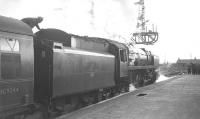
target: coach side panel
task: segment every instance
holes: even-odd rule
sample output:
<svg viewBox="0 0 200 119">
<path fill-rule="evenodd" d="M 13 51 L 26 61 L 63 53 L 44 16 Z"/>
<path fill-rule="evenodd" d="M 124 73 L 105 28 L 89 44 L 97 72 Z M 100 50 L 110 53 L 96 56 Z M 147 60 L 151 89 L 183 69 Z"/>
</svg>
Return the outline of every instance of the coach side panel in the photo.
<svg viewBox="0 0 200 119">
<path fill-rule="evenodd" d="M 0 32 L 0 112 L 3 111 L 32 103 L 33 101 L 33 71 L 34 66 L 33 65 L 33 39 L 31 36 L 19 35 L 10 33 Z"/>
</svg>

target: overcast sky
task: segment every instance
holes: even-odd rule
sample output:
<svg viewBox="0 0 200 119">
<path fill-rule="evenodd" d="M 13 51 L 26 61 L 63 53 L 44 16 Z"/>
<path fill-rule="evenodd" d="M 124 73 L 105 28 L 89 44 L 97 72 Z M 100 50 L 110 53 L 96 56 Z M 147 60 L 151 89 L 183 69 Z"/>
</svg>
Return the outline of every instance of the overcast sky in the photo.
<svg viewBox="0 0 200 119">
<path fill-rule="evenodd" d="M 80 35 L 84 35 L 101 37 L 110 38 L 116 38 L 116 36 L 120 36 L 128 40 L 130 39 L 131 33 L 135 32 L 137 15 L 137 7 L 133 4 L 139 0 L 0 0 L 0 11 L 1 15 L 16 18 L 21 19 L 25 17 L 35 17 L 40 16 L 44 17 L 44 21 L 40 25 L 41 28 L 56 28 L 61 29 L 69 33 Z M 200 58 L 200 37 L 198 31 L 200 27 L 200 20 L 199 13 L 200 9 L 198 0 L 145 0 L 146 10 L 146 18 L 150 20 L 150 23 L 156 24 L 159 34 L 159 41 L 152 46 L 145 46 L 155 54 L 160 56 L 161 62 L 165 61 L 174 62 L 179 58 Z M 125 40 L 121 39 L 122 43 Z"/>
</svg>

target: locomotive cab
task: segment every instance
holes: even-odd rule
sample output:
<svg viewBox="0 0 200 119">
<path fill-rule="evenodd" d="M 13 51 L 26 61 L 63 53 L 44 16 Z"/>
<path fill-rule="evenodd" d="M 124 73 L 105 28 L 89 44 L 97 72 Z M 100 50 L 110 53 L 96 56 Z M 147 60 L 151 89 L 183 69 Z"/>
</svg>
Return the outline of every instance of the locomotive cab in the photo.
<svg viewBox="0 0 200 119">
<path fill-rule="evenodd" d="M 123 90 L 127 91 L 129 90 L 129 86 L 130 82 L 128 76 L 128 63 L 129 65 L 128 61 L 129 57 L 128 59 L 128 51 L 129 53 L 128 47 L 121 43 L 114 41 L 108 40 L 110 44 L 109 50 L 114 56 L 115 54 L 115 76 L 116 86 L 117 90 L 121 91 Z"/>
</svg>

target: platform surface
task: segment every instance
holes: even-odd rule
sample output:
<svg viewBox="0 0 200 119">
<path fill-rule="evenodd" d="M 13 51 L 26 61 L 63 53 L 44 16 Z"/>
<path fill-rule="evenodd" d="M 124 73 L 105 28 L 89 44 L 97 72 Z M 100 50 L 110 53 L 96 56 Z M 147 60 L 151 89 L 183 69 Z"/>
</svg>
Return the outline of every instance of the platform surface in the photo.
<svg viewBox="0 0 200 119">
<path fill-rule="evenodd" d="M 62 116 L 57 119 L 200 119 L 200 75 L 183 75 L 176 78 L 161 82 L 145 87 L 141 88 L 137 90 L 111 100 L 82 109 Z"/>
</svg>

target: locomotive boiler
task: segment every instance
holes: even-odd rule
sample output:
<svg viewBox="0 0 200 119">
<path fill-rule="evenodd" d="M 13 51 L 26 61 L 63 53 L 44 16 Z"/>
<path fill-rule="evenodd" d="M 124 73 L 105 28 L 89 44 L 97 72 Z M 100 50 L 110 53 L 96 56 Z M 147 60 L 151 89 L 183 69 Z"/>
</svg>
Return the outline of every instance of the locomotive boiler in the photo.
<svg viewBox="0 0 200 119">
<path fill-rule="evenodd" d="M 131 48 L 129 55 L 129 64 L 132 66 L 148 66 L 152 65 L 153 66 L 158 66 L 159 64 L 159 60 L 158 56 L 155 55 L 143 48 Z"/>
<path fill-rule="evenodd" d="M 135 87 L 139 87 L 150 84 L 154 83 L 158 77 L 158 74 L 157 69 L 159 66 L 159 60 L 158 56 L 154 55 L 149 51 L 143 48 L 137 49 L 139 48 L 131 48 L 129 55 L 129 78 L 131 81 L 135 86 Z"/>
</svg>

